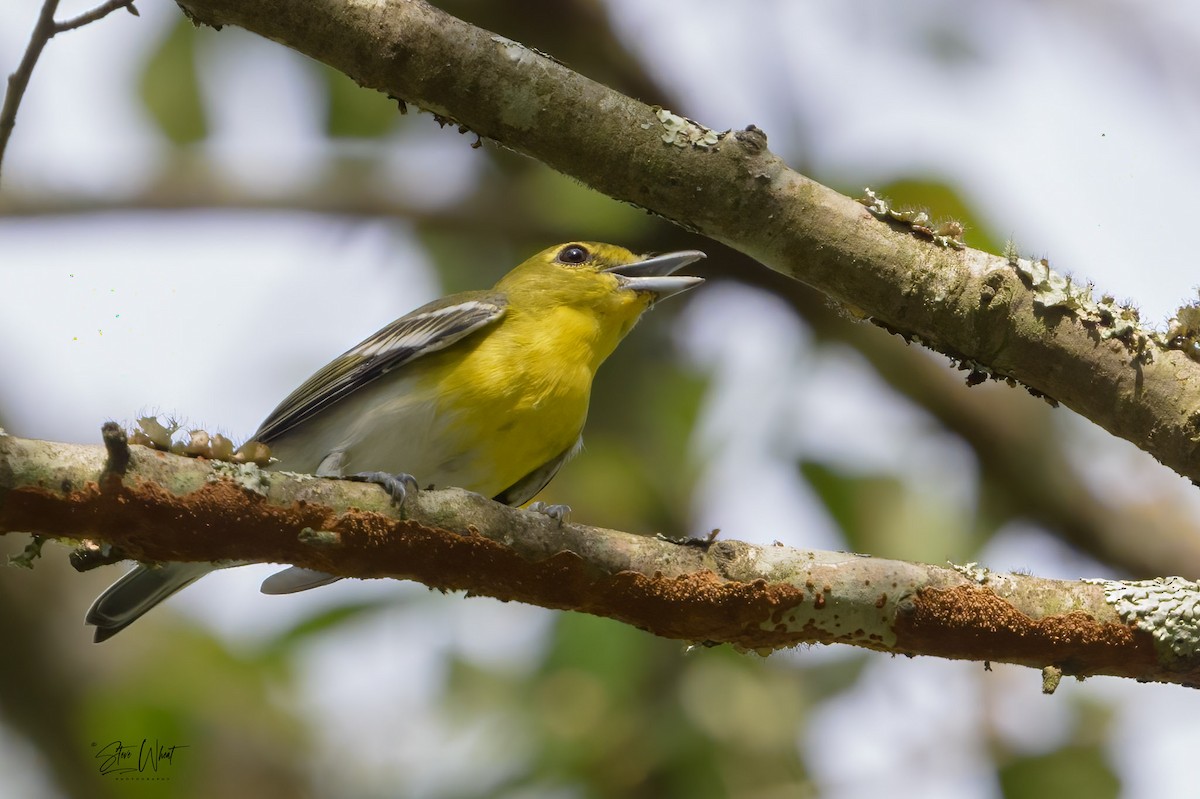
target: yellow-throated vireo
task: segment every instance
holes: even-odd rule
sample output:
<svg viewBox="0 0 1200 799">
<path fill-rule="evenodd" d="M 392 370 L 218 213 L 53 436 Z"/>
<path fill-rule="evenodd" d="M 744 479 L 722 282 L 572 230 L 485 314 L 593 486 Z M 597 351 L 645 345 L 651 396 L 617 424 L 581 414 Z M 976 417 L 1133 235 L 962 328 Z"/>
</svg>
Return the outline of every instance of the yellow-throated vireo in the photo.
<svg viewBox="0 0 1200 799">
<path fill-rule="evenodd" d="M 705 255 L 695 250 L 649 257 L 607 243 L 577 242 L 549 248 L 518 265 L 490 290 L 459 293 L 434 301 L 396 320 L 328 364 L 287 397 L 265 420 L 253 438 L 272 447 L 273 467 L 331 477 L 351 476 L 380 483 L 402 504 L 406 485 L 458 486 L 512 505 L 522 505 L 538 494 L 580 446 L 594 373 L 643 314 L 658 300 L 697 286 L 702 278 L 672 274 Z M 159 566 L 137 566 L 99 596 L 86 615 L 98 643 L 116 634 L 160 602 L 218 566 L 206 563 L 170 563 Z M 338 578 L 295 566 L 265 580 L 264 593 L 287 593 L 326 584 Z"/>
</svg>

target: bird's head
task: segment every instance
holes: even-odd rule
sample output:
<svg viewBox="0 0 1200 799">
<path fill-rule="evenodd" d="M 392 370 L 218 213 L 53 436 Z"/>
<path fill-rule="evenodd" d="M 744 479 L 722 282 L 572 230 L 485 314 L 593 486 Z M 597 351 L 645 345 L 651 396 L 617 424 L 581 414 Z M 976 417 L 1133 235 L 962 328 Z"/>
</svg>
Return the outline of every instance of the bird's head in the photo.
<svg viewBox="0 0 1200 799">
<path fill-rule="evenodd" d="M 613 302 L 623 305 L 638 306 L 639 312 L 659 300 L 692 288 L 704 281 L 700 277 L 672 274 L 683 267 L 705 257 L 703 252 L 692 250 L 655 255 L 638 255 L 622 247 L 598 242 L 571 242 L 546 249 L 526 261 L 503 278 L 495 287 L 513 296 L 514 289 L 521 294 L 536 293 L 544 303 L 557 305 L 606 304 Z"/>
</svg>

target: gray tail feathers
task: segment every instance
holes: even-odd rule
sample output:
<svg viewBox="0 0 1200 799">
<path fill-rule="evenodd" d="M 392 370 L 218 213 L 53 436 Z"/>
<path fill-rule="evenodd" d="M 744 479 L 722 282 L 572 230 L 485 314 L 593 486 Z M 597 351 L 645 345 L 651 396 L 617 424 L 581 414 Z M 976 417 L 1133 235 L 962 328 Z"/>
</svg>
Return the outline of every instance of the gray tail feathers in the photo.
<svg viewBox="0 0 1200 799">
<path fill-rule="evenodd" d="M 314 570 L 293 566 L 270 576 L 264 580 L 260 589 L 262 593 L 270 595 L 278 595 L 294 593 L 326 585 L 341 579 L 341 577 Z"/>
<path fill-rule="evenodd" d="M 175 593 L 214 569 L 214 565 L 207 563 L 168 563 L 161 566 L 137 566 L 104 591 L 94 602 L 85 617 L 86 623 L 96 627 L 94 641 L 98 643 L 106 640 L 131 624 L 152 608 Z"/>
</svg>

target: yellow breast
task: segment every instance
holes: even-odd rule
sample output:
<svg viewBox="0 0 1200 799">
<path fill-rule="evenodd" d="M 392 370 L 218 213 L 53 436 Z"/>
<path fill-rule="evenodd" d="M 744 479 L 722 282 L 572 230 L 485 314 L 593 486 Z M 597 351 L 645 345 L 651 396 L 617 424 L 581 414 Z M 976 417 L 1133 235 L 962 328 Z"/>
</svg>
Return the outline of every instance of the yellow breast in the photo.
<svg viewBox="0 0 1200 799">
<path fill-rule="evenodd" d="M 481 493 L 497 494 L 573 446 L 580 436 L 586 419 L 592 382 L 597 367 L 619 342 L 621 330 L 611 331 L 607 320 L 571 307 L 559 307 L 546 311 L 536 325 L 524 318 L 521 309 L 510 309 L 510 317 L 480 338 L 469 353 L 439 359 L 441 414 L 455 421 L 459 452 L 446 452 L 447 457 L 458 462 L 464 472 L 486 472 L 494 483 Z M 478 478 L 457 484 L 479 484 Z"/>
</svg>

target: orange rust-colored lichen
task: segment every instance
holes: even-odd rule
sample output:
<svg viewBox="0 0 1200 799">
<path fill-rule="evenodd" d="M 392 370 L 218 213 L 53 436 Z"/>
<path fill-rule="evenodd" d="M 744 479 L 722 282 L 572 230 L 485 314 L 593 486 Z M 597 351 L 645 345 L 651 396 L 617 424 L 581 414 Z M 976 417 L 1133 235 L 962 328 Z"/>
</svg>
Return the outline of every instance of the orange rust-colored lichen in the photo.
<svg viewBox="0 0 1200 799">
<path fill-rule="evenodd" d="M 984 587 L 968 585 L 945 589 L 928 588 L 918 592 L 896 620 L 897 650 L 954 658 L 1006 661 L 1039 667 L 1049 665 L 1059 666 L 1066 673 L 1080 676 L 1099 673 L 1134 676 L 1150 674 L 1160 667 L 1150 636 L 1124 624 L 1098 621 L 1089 615 L 1078 611 L 1034 619 Z"/>
<path fill-rule="evenodd" d="M 784 584 L 727 581 L 708 571 L 676 576 L 632 572 L 602 573 L 568 550 L 539 560 L 528 559 L 502 543 L 478 534 L 462 534 L 359 509 L 340 512 L 310 501 L 278 506 L 230 481 L 214 481 L 189 494 L 178 496 L 151 482 L 106 480 L 102 489 L 96 482 L 65 494 L 28 488 L 12 490 L 3 506 L 0 529 L 31 529 L 53 535 L 107 541 L 130 558 L 149 561 L 186 560 L 262 560 L 284 562 L 338 574 L 410 578 L 442 590 L 468 589 L 473 593 L 554 608 L 573 609 L 617 619 L 667 638 L 728 642 L 755 648 L 799 643 L 798 633 L 763 623 L 803 600 L 804 591 Z M 335 532 L 338 545 L 314 547 L 300 539 L 304 528 Z"/>
</svg>

